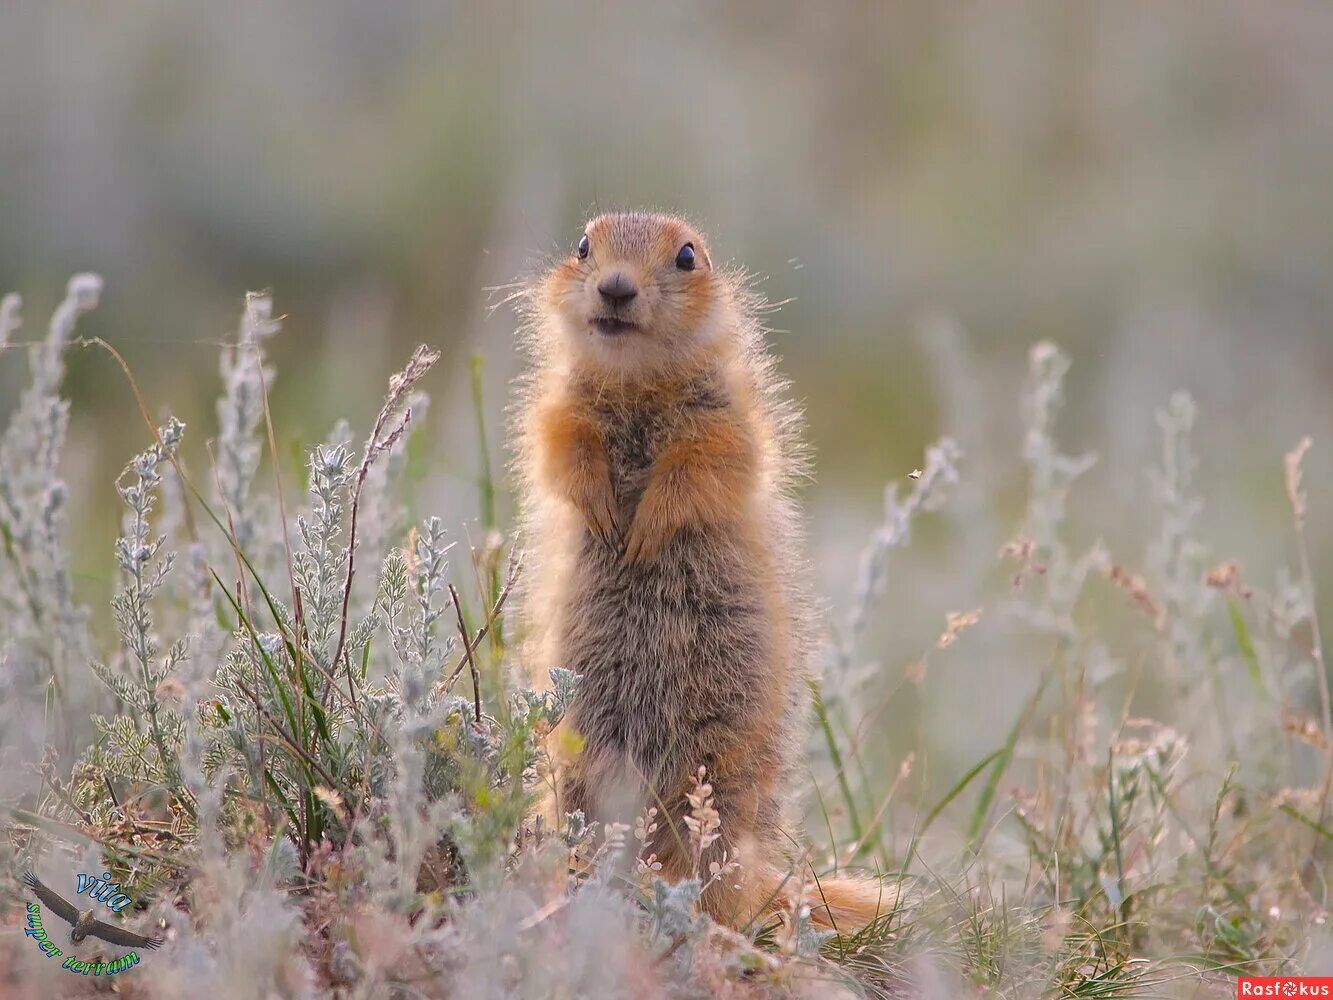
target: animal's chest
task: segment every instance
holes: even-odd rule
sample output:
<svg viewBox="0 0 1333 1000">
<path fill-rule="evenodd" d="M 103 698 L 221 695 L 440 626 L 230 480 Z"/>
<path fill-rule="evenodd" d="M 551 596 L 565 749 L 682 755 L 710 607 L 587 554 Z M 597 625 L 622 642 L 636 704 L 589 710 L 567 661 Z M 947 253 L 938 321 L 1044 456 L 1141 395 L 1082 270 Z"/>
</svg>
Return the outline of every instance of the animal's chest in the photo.
<svg viewBox="0 0 1333 1000">
<path fill-rule="evenodd" d="M 671 435 L 670 428 L 660 415 L 648 408 L 600 413 L 603 442 L 607 455 L 615 497 L 623 511 L 633 510 L 646 486 L 653 463 L 663 450 Z"/>
</svg>

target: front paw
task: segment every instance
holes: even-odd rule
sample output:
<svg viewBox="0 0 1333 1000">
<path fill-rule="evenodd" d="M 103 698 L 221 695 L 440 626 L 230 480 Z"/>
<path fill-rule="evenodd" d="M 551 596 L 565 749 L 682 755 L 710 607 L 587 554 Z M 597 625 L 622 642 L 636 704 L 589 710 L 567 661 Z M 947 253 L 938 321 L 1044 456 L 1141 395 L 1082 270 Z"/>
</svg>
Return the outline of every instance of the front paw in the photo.
<svg viewBox="0 0 1333 1000">
<path fill-rule="evenodd" d="M 623 537 L 618 522 L 618 512 L 610 496 L 595 499 L 584 510 L 585 521 L 592 535 L 602 544 L 613 551 L 619 552 L 623 544 Z"/>
<path fill-rule="evenodd" d="M 650 518 L 645 517 L 641 511 L 631 525 L 626 537 L 622 561 L 626 565 L 632 565 L 654 559 L 660 554 L 668 539 L 668 533 L 657 527 Z"/>
</svg>

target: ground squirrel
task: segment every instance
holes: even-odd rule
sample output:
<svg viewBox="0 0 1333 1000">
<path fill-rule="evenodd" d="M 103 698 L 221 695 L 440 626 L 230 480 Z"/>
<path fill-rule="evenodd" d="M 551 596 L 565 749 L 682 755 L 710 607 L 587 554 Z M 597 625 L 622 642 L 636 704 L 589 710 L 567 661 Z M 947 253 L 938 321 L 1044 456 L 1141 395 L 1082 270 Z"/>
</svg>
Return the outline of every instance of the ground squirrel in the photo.
<svg viewBox="0 0 1333 1000">
<path fill-rule="evenodd" d="M 762 340 L 755 297 L 740 271 L 715 266 L 700 233 L 682 219 L 663 214 L 615 213 L 592 219 L 572 254 L 555 262 L 523 295 L 524 331 L 533 362 L 518 391 L 515 434 L 526 578 L 522 600 L 528 665 L 537 673 L 564 666 L 582 677 L 562 726 L 576 733 L 577 753 L 556 754 L 550 818 L 581 809 L 589 820 L 626 820 L 645 805 L 659 806 L 659 828 L 650 845 L 669 880 L 693 874 L 683 817 L 696 768 L 705 767 L 721 822 L 721 837 L 702 862 L 740 853 L 740 875 L 709 886 L 702 902 L 715 917 L 739 925 L 803 892 L 818 923 L 861 925 L 885 909 L 877 883 L 852 879 L 821 879 L 818 888 L 793 871 L 787 787 L 804 730 L 805 662 L 813 644 L 798 512 L 791 495 L 792 480 L 803 471 L 798 412 L 788 401 Z"/>
</svg>

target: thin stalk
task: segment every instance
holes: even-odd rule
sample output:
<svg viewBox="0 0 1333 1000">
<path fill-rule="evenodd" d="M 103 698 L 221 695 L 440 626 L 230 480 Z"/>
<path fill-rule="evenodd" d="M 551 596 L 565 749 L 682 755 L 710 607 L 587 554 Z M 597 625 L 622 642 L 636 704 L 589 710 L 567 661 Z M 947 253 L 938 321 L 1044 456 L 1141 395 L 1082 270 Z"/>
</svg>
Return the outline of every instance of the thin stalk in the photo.
<svg viewBox="0 0 1333 1000">
<path fill-rule="evenodd" d="M 810 677 L 807 682 L 810 689 L 817 720 L 825 739 L 836 774 L 838 785 L 848 812 L 848 816 L 854 843 L 863 840 L 864 834 L 851 788 L 847 779 L 844 761 L 816 680 Z"/>
</svg>

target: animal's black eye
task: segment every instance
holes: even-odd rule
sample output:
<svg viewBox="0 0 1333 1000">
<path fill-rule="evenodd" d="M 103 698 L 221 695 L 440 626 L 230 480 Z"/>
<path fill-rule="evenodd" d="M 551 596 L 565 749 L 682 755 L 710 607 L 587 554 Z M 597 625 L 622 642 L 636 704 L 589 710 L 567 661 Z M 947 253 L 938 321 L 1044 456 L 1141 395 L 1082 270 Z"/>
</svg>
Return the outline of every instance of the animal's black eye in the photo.
<svg viewBox="0 0 1333 1000">
<path fill-rule="evenodd" d="M 587 258 L 590 250 L 590 242 L 588 236 L 584 235 L 580 240 L 578 244 L 577 251 L 578 259 L 583 260 Z"/>
<path fill-rule="evenodd" d="M 675 264 L 678 269 L 687 271 L 695 269 L 695 251 L 692 243 L 687 243 L 682 246 L 677 255 L 675 260 Z"/>
</svg>

